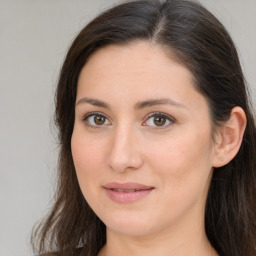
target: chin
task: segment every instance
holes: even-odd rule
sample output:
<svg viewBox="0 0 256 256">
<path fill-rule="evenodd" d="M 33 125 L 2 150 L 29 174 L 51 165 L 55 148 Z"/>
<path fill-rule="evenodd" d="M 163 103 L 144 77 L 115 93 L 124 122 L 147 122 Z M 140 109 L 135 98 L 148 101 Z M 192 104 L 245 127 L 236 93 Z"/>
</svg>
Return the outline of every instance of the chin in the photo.
<svg viewBox="0 0 256 256">
<path fill-rule="evenodd" d="M 124 223 L 121 225 L 111 225 L 107 226 L 107 229 L 113 231 L 113 232 L 128 236 L 132 236 L 134 237 L 150 235 L 152 232 L 153 234 L 153 230 L 146 226 L 143 226 L 139 224 L 131 223 Z"/>
<path fill-rule="evenodd" d="M 107 218 L 101 218 L 105 224 L 107 228 L 108 229 L 117 233 L 130 236 L 144 236 L 154 232 L 153 223 L 152 218 L 147 217 L 143 216 L 143 217 L 138 214 L 136 215 L 138 216 L 131 216 L 131 214 L 123 214 L 121 215 L 113 214 Z"/>
</svg>

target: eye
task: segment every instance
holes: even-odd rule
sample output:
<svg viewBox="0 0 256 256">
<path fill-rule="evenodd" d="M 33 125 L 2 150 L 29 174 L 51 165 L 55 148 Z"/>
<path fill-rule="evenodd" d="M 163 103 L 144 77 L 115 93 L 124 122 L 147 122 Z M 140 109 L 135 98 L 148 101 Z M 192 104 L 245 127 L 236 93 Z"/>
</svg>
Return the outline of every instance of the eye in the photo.
<svg viewBox="0 0 256 256">
<path fill-rule="evenodd" d="M 99 126 L 105 126 L 111 124 L 109 120 L 103 115 L 99 113 L 90 113 L 86 115 L 83 120 L 85 121 L 88 126 L 96 127 Z"/>
<path fill-rule="evenodd" d="M 162 113 L 151 113 L 147 118 L 147 120 L 142 124 L 145 126 L 157 127 L 161 128 L 165 128 L 169 126 L 173 123 L 174 123 L 174 119 L 167 115 Z"/>
</svg>

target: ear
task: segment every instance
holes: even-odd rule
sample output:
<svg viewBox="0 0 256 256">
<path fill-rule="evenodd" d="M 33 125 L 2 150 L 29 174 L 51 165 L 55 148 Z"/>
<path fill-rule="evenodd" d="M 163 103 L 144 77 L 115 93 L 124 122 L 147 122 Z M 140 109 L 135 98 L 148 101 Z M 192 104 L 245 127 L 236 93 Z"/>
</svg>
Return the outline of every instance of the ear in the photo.
<svg viewBox="0 0 256 256">
<path fill-rule="evenodd" d="M 213 161 L 212 166 L 215 167 L 219 167 L 223 166 L 227 164 L 235 157 L 238 152 L 242 142 L 243 136 L 245 129 L 247 120 L 244 111 L 241 107 L 234 107 L 231 112 L 230 118 L 219 127 L 218 127 L 216 139 L 215 144 Z"/>
</svg>

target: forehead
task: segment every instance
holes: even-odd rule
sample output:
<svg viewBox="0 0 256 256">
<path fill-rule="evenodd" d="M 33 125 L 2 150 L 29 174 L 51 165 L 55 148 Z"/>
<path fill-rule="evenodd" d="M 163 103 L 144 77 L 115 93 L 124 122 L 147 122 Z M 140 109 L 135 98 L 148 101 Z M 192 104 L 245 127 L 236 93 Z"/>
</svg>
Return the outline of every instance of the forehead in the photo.
<svg viewBox="0 0 256 256">
<path fill-rule="evenodd" d="M 169 79 L 171 84 L 174 80 L 178 80 L 182 78 L 192 84 L 194 80 L 193 76 L 189 70 L 173 59 L 169 53 L 167 54 L 161 46 L 143 41 L 139 41 L 126 45 L 109 45 L 102 48 L 93 53 L 88 59 L 79 76 L 78 86 L 85 83 L 89 83 L 104 81 L 104 87 L 109 83 L 113 84 L 114 80 L 118 80 L 120 88 L 124 84 L 138 84 L 141 80 L 144 84 L 147 80 L 147 84 L 153 88 L 153 84 L 161 84 L 161 80 Z"/>
<path fill-rule="evenodd" d="M 208 122 L 211 118 L 208 104 L 206 99 L 195 87 L 193 83 L 194 79 L 192 73 L 185 67 L 166 55 L 162 48 L 158 46 L 143 42 L 139 42 L 127 46 L 111 45 L 101 49 L 92 54 L 88 61 L 83 68 L 78 81 L 77 96 L 76 102 L 78 103 L 83 98 L 88 98 L 106 103 L 112 111 L 119 115 L 124 113 L 129 114 L 134 113 L 135 107 L 138 103 L 152 100 L 166 99 L 176 103 L 174 105 L 182 105 L 183 113 L 186 113 L 187 119 L 193 118 L 194 122 Z M 177 109 L 175 108 L 175 114 Z"/>
<path fill-rule="evenodd" d="M 194 85 L 194 78 L 191 72 L 185 67 L 176 61 L 167 54 L 161 46 L 143 41 L 139 41 L 126 45 L 109 45 L 98 50 L 92 54 L 83 68 L 80 74 L 78 82 L 77 98 L 82 97 L 90 97 L 95 98 L 96 96 L 101 100 L 107 99 L 107 101 L 120 104 L 129 103 L 134 104 L 134 101 L 140 101 L 155 98 L 164 98 L 168 97 L 175 101 L 187 106 L 198 105 L 198 102 L 206 100 L 202 94 L 198 92 Z"/>
</svg>

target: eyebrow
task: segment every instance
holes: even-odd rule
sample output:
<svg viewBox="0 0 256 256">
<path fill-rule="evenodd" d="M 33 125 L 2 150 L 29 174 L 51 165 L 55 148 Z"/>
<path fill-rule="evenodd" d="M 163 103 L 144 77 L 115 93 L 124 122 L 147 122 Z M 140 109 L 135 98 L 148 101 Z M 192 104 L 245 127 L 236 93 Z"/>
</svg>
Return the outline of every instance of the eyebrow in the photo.
<svg viewBox="0 0 256 256">
<path fill-rule="evenodd" d="M 100 100 L 95 99 L 91 98 L 81 98 L 76 104 L 76 106 L 83 103 L 88 103 L 92 105 L 108 109 L 110 109 L 110 106 L 106 103 Z"/>
<path fill-rule="evenodd" d="M 185 106 L 171 99 L 167 98 L 162 98 L 160 99 L 151 99 L 144 101 L 136 103 L 134 108 L 136 109 L 134 110 L 139 110 L 147 107 L 151 107 L 157 105 L 169 105 L 179 107 L 186 108 Z"/>
<path fill-rule="evenodd" d="M 159 99 L 151 99 L 144 101 L 138 102 L 134 105 L 134 109 L 136 110 L 140 110 L 145 108 L 154 106 L 159 105 L 169 105 L 177 107 L 186 108 L 185 106 L 171 99 L 167 98 L 161 98 Z M 76 106 L 81 104 L 84 103 L 88 103 L 92 105 L 108 109 L 110 109 L 110 105 L 100 100 L 91 98 L 88 98 L 84 97 L 86 98 L 81 98 L 76 104 Z"/>
</svg>

